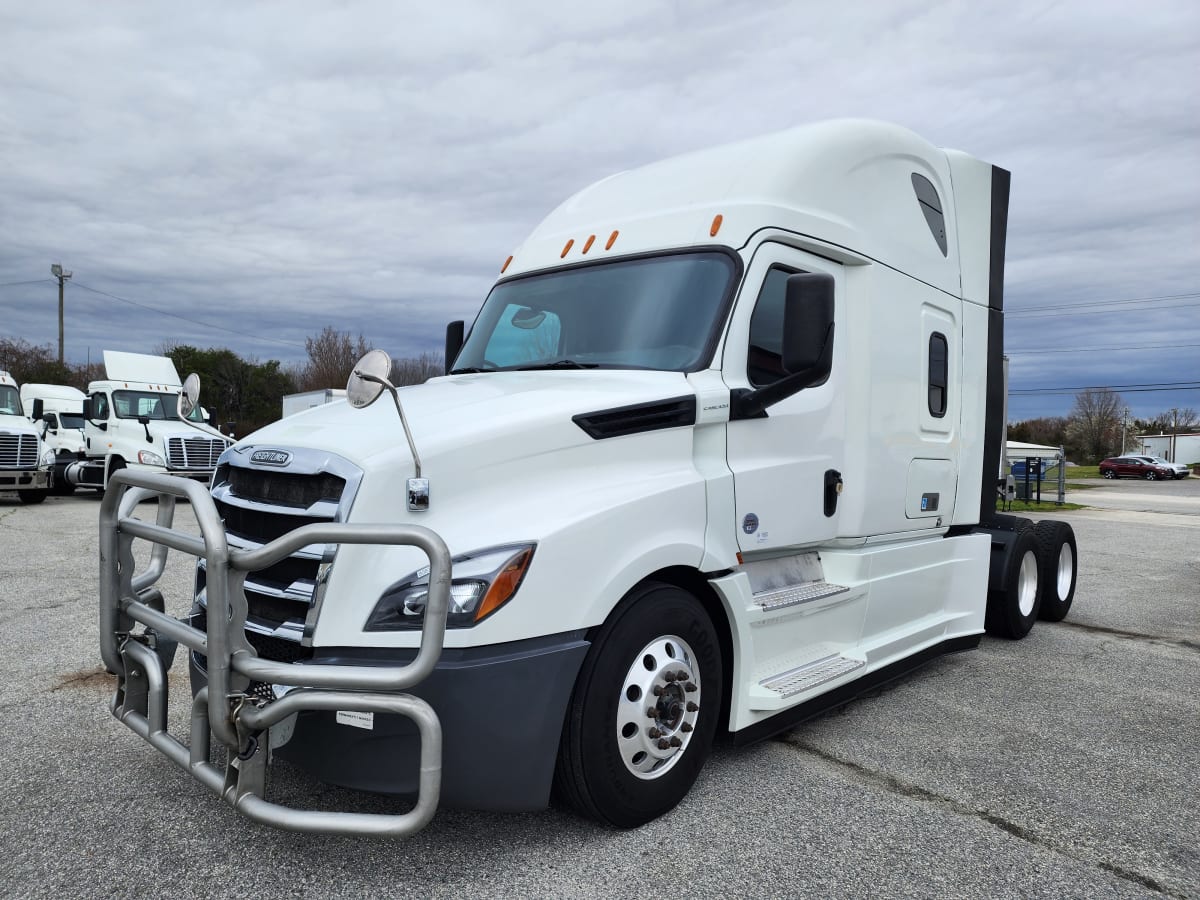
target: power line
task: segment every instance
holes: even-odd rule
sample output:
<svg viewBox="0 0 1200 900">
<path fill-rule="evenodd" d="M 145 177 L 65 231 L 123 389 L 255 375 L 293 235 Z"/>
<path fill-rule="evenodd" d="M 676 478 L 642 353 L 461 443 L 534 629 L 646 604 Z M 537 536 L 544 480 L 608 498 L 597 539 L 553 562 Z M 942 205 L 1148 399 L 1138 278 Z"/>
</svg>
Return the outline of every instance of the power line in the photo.
<svg viewBox="0 0 1200 900">
<path fill-rule="evenodd" d="M 76 281 L 75 286 L 91 292 L 140 308 L 186 321 L 190 323 L 238 335 L 244 338 L 248 336 L 247 332 L 202 321 L 135 301 L 93 288 Z M 293 347 L 305 347 L 301 343 L 259 335 L 254 335 L 255 339 Z"/>
<path fill-rule="evenodd" d="M 0 287 L 22 286 L 25 285 L 40 284 L 48 281 L 52 281 L 55 279 L 42 278 L 26 281 L 20 281 L 5 283 L 0 283 Z"/>
<path fill-rule="evenodd" d="M 1156 344 L 1135 346 L 1115 347 L 1052 348 L 1048 349 L 1037 349 L 1006 351 L 1009 356 L 1020 356 L 1036 354 L 1070 353 L 1085 352 L 1117 352 L 1147 350 L 1158 350 L 1192 348 L 1200 347 L 1200 344 L 1192 343 L 1184 344 Z"/>
<path fill-rule="evenodd" d="M 1010 391 L 1010 396 L 1025 398 L 1031 398 L 1046 397 L 1058 395 L 1072 395 L 1088 389 L 1063 389 L 1059 390 L 1049 390 L 1036 392 L 1020 391 Z M 1136 388 L 1125 388 L 1120 390 L 1121 393 L 1166 392 L 1200 391 L 1200 384 L 1190 386 L 1178 387 Z M 1094 388 L 1090 390 L 1111 390 L 1108 388 Z"/>
<path fill-rule="evenodd" d="M 1060 304 L 1026 307 L 1012 310 L 1008 315 L 1019 316 L 1028 312 L 1063 309 L 1073 309 L 1090 310 L 1096 307 L 1122 304 L 1143 303 L 1195 298 L 1200 297 L 1200 292 L 1187 292 L 1181 294 L 1096 301 L 1086 301 L 1070 304 Z"/>
<path fill-rule="evenodd" d="M 1079 391 L 1088 390 L 1108 390 L 1146 388 L 1160 388 L 1165 390 L 1177 387 L 1200 387 L 1200 379 L 1174 382 L 1138 383 L 1081 386 L 1064 386 L 1010 390 L 1010 394 L 1033 394 L 1039 392 Z"/>
<path fill-rule="evenodd" d="M 1152 314 L 1175 309 L 1190 308 L 1198 306 L 1200 302 L 1185 302 L 1160 306 L 1150 310 L 1132 310 L 1128 308 L 1104 309 L 1081 309 L 1076 312 L 1049 312 L 1026 315 L 1019 311 L 1010 312 L 1006 314 L 1008 318 L 1023 322 L 1027 320 L 1062 317 L 1087 316 L 1097 316 L 1109 314 L 1128 314 L 1132 312 L 1138 314 Z"/>
</svg>

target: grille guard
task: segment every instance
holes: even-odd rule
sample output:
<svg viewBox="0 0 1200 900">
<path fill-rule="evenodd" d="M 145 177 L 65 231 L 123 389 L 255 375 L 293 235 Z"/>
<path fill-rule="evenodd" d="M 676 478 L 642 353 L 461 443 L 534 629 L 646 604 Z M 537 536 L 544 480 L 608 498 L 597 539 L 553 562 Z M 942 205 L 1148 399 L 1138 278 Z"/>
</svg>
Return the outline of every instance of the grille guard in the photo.
<svg viewBox="0 0 1200 900">
<path fill-rule="evenodd" d="M 165 475 L 124 469 L 112 474 L 100 510 L 99 624 L 101 657 L 107 669 L 117 676 L 117 689 L 110 707 L 115 717 L 236 809 L 255 821 L 294 831 L 407 837 L 424 827 L 435 813 L 440 796 L 442 732 L 436 712 L 421 699 L 402 692 L 425 679 L 434 670 L 443 646 L 451 573 L 450 551 L 436 533 L 421 526 L 328 524 L 306 524 L 254 550 L 230 549 L 215 504 L 202 484 Z M 243 585 L 247 573 L 265 568 L 312 543 L 414 545 L 424 552 L 430 561 L 429 596 L 418 654 L 409 664 L 395 667 L 301 666 L 260 659 L 244 635 L 247 606 Z M 419 729 L 421 750 L 417 804 L 407 813 L 396 815 L 304 810 L 270 802 L 265 799 L 271 728 L 302 710 L 340 710 L 399 714 L 413 719 Z M 166 614 L 162 595 L 154 585 L 163 574 L 170 548 L 206 560 L 209 615 L 207 634 Z M 208 686 L 197 693 L 192 703 L 189 747 L 167 731 L 169 656 L 155 651 L 171 642 L 180 643 L 208 657 Z M 201 533 L 199 537 L 171 528 L 177 498 L 189 500 Z M 295 686 L 284 697 L 269 704 L 246 693 L 252 681 Z M 148 568 L 136 574 L 132 545 L 137 538 L 153 544 Z M 132 516 L 139 502 L 158 496 L 155 524 Z M 208 761 L 212 736 L 228 749 L 228 762 L 223 769 Z M 223 628 L 212 610 L 231 610 Z"/>
</svg>

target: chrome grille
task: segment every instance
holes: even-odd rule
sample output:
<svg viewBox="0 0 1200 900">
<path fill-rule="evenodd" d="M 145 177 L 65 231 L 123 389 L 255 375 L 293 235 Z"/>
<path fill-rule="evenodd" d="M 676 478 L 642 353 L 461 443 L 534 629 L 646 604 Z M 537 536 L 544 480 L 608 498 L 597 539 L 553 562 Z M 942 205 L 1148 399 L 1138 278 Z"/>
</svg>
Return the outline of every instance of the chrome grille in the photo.
<svg viewBox="0 0 1200 900">
<path fill-rule="evenodd" d="M 175 469 L 214 469 L 221 454 L 228 447 L 227 442 L 216 438 L 194 437 L 183 438 L 179 437 L 167 438 L 168 467 Z"/>
<path fill-rule="evenodd" d="M 0 433 L 0 469 L 31 469 L 36 468 L 38 460 L 38 439 L 36 435 L 30 434 L 12 434 Z"/>
</svg>

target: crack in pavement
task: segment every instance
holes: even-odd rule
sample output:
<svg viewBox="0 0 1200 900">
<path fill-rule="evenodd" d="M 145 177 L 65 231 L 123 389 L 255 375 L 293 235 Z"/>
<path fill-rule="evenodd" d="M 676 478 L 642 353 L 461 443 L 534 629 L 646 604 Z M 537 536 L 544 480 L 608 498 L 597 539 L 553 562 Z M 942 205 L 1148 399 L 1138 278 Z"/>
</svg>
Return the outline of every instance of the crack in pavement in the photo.
<svg viewBox="0 0 1200 900">
<path fill-rule="evenodd" d="M 1069 621 L 1061 621 L 1058 625 L 1094 633 L 1110 635 L 1122 638 L 1156 644 L 1180 647 L 1191 650 L 1200 651 L 1200 642 L 1191 640 L 1166 637 L 1135 632 L 1103 626 L 1087 624 Z"/>
<path fill-rule="evenodd" d="M 856 781 L 881 788 L 895 795 L 932 804 L 962 816 L 985 822 L 1029 844 L 1064 856 L 1087 865 L 1093 865 L 1115 876 L 1168 897 L 1186 897 L 1169 888 L 1151 876 L 1119 866 L 1106 860 L 1088 858 L 1074 853 L 1068 848 L 1048 840 L 1019 824 L 983 808 L 974 808 L 954 799 L 901 780 L 893 775 L 873 770 L 807 743 L 776 737 L 775 742 L 785 744 L 798 750 L 809 753 L 841 770 Z"/>
</svg>

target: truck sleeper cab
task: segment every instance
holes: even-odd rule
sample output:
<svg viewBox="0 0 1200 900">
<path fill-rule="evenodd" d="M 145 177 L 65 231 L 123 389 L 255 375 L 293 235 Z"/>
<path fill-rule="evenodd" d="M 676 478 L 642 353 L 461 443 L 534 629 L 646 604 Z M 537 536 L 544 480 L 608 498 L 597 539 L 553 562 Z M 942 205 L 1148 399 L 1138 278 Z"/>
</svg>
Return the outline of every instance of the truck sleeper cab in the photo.
<svg viewBox="0 0 1200 900">
<path fill-rule="evenodd" d="M 743 743 L 772 735 L 934 655 L 975 646 L 984 630 L 1018 639 L 1041 617 L 1061 620 L 1073 601 L 1077 554 L 1069 526 L 995 516 L 995 490 L 1003 440 L 1002 285 L 1009 173 L 886 124 L 846 121 L 818 124 L 678 158 L 603 180 L 566 201 L 510 257 L 465 339 L 462 322 L 447 329 L 448 375 L 396 391 L 387 381 L 389 362 L 367 355 L 346 387 L 349 401 L 299 413 L 243 439 L 221 455 L 208 501 L 191 501 L 208 524 L 189 629 L 168 623 L 139 605 L 111 602 L 111 621 L 126 615 L 186 644 L 198 717 L 243 757 L 229 801 L 260 820 L 302 829 L 409 833 L 428 821 L 432 734 L 440 735 L 438 803 L 513 811 L 543 807 L 553 792 L 582 813 L 622 828 L 665 813 L 687 794 L 719 729 Z M 370 790 L 417 795 L 420 814 L 394 821 L 292 817 L 260 807 L 265 745 L 326 781 Z M 431 712 L 379 713 L 359 695 L 322 696 L 322 689 L 381 682 L 388 674 Z M 106 534 L 147 534 L 113 492 Z M 142 701 L 118 704 L 117 715 L 160 744 Z M 418 681 L 397 674 L 427 661 L 430 640 L 445 648 Z M 109 668 L 129 668 L 114 639 L 104 637 Z M 118 488 L 162 483 L 122 476 Z M 196 777 L 218 779 L 193 762 Z"/>
</svg>

